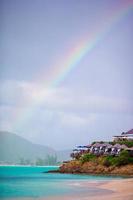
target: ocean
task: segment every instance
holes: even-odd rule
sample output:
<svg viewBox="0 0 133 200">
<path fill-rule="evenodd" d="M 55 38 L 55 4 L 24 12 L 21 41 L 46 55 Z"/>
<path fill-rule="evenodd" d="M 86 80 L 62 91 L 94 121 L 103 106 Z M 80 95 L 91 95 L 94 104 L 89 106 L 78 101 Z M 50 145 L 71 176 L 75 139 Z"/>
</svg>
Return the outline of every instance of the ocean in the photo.
<svg viewBox="0 0 133 200">
<path fill-rule="evenodd" d="M 91 188 L 78 187 L 78 183 L 85 181 L 102 181 L 114 179 L 114 177 L 108 176 L 101 176 L 83 175 L 63 174 L 49 173 L 45 173 L 51 170 L 59 169 L 58 168 L 58 166 L 46 166 L 42 167 L 30 166 L 0 166 L 0 199 L 12 198 L 12 199 L 20 197 L 22 198 L 25 197 L 48 197 L 66 195 L 79 194 L 87 192 L 91 195 L 92 195 L 97 192 L 96 188 L 90 187 Z M 120 177 L 115 177 L 118 178 L 122 178 Z"/>
</svg>

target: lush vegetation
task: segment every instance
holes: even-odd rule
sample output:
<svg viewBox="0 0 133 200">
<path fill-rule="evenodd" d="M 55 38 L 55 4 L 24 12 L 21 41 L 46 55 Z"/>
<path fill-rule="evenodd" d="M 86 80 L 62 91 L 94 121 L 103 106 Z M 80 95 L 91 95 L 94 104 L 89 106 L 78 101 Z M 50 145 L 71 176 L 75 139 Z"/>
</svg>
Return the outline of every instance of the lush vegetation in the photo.
<svg viewBox="0 0 133 200">
<path fill-rule="evenodd" d="M 96 159 L 96 155 L 87 153 L 88 154 L 85 154 L 80 157 L 80 161 L 83 163 L 91 161 L 95 161 Z"/>
<path fill-rule="evenodd" d="M 125 140 L 126 141 L 122 141 L 114 142 L 116 141 L 110 142 L 110 144 L 115 145 L 115 144 L 119 144 L 123 145 L 123 144 L 130 148 L 131 147 L 133 147 L 133 141 L 129 141 Z"/>
<path fill-rule="evenodd" d="M 133 157 L 130 156 L 128 151 L 124 150 L 119 154 L 121 155 L 114 157 L 109 155 L 104 158 L 103 159 L 103 165 L 108 167 L 109 166 L 120 166 L 128 164 L 133 164 Z"/>
<path fill-rule="evenodd" d="M 47 156 L 45 159 L 38 158 L 36 161 L 36 165 L 41 165 L 39 166 L 48 165 L 56 165 L 57 163 L 57 157 L 56 156 L 48 155 Z"/>
<path fill-rule="evenodd" d="M 47 155 L 44 159 L 40 158 L 37 158 L 34 162 L 29 159 L 20 158 L 20 160 L 18 164 L 23 165 L 35 165 L 39 166 L 50 165 L 56 165 L 57 163 L 57 156 L 55 155 L 56 156 L 51 155 Z"/>
<path fill-rule="evenodd" d="M 130 148 L 131 147 L 133 147 L 133 140 L 128 141 L 130 140 L 127 140 L 123 141 L 112 141 L 108 143 L 111 144 L 112 145 L 119 144 L 123 145 L 123 144 Z M 92 145 L 96 143 L 102 143 L 100 144 L 104 143 L 108 142 L 107 143 L 109 142 L 106 141 L 99 141 L 101 142 L 97 141 L 94 141 L 92 144 Z"/>
<path fill-rule="evenodd" d="M 133 157 L 131 157 L 128 151 L 124 150 L 120 153 L 120 155 L 118 156 L 114 156 L 110 155 L 104 156 L 99 156 L 97 157 L 96 155 L 88 153 L 81 156 L 80 159 L 81 163 L 83 164 L 83 163 L 91 161 L 96 163 L 99 164 L 103 165 L 107 167 L 112 166 L 120 166 L 128 164 L 133 164 Z"/>
</svg>

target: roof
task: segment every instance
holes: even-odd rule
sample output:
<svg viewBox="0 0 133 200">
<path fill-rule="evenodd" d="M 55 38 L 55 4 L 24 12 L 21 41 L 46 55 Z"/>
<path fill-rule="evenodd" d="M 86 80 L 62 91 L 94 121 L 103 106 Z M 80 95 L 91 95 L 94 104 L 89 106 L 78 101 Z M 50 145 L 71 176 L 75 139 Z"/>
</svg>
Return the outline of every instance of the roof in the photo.
<svg viewBox="0 0 133 200">
<path fill-rule="evenodd" d="M 91 146 L 96 147 L 100 147 L 101 145 L 101 144 L 97 142 L 98 143 L 96 143 Z"/>
<path fill-rule="evenodd" d="M 101 142 L 100 146 L 103 147 L 109 146 L 110 144 L 106 142 L 102 143 Z"/>
<path fill-rule="evenodd" d="M 113 146 L 114 145 L 108 144 L 106 148 L 112 148 Z"/>
<path fill-rule="evenodd" d="M 124 145 L 121 145 L 122 150 L 123 149 L 126 149 L 127 147 L 127 146 L 123 144 Z"/>
<path fill-rule="evenodd" d="M 119 148 L 121 148 L 121 145 L 120 144 L 116 144 L 112 147 Z"/>
<path fill-rule="evenodd" d="M 122 137 L 120 138 L 124 137 L 127 137 L 127 135 L 123 134 L 118 136 L 112 136 L 115 137 L 120 137 L 118 138 Z"/>
<path fill-rule="evenodd" d="M 122 136 L 124 135 L 128 135 L 132 134 L 133 136 L 133 129 L 130 130 L 126 132 L 124 132 L 120 135 Z"/>
<path fill-rule="evenodd" d="M 85 146 L 88 148 L 92 146 L 91 144 L 90 144 Z"/>
<path fill-rule="evenodd" d="M 76 147 L 78 148 L 87 148 L 87 146 L 81 145 L 79 146 Z"/>
<path fill-rule="evenodd" d="M 124 134 L 133 134 L 133 129 L 130 130 Z"/>
<path fill-rule="evenodd" d="M 79 151 L 79 149 L 73 149 L 73 151 Z"/>
<path fill-rule="evenodd" d="M 126 150 L 129 150 L 133 151 L 133 147 L 129 147 L 131 148 L 126 148 Z"/>
<path fill-rule="evenodd" d="M 93 147 L 105 147 L 109 145 L 110 144 L 106 142 L 102 143 L 98 143 L 98 142 L 94 144 L 93 143 Z"/>
<path fill-rule="evenodd" d="M 127 147 L 127 146 L 123 144 L 124 145 L 121 145 L 117 143 L 117 145 L 116 143 L 113 147 L 122 149 L 126 149 Z"/>
</svg>

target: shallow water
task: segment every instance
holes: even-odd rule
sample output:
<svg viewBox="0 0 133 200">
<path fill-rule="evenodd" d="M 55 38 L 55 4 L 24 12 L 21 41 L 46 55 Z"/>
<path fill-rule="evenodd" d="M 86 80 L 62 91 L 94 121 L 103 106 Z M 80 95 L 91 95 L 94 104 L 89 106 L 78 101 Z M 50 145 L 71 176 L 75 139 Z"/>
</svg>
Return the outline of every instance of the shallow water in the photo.
<svg viewBox="0 0 133 200">
<path fill-rule="evenodd" d="M 105 191 L 97 190 L 96 188 L 90 187 L 78 187 L 80 186 L 80 182 L 87 181 L 101 181 L 114 179 L 114 177 L 108 176 L 100 176 L 84 175 L 80 175 L 48 173 L 44 173 L 42 172 L 48 172 L 46 171 L 58 169 L 59 168 L 55 166 L 45 167 L 37 167 L 29 166 L 31 167 L 19 166 L 0 166 L 0 199 L 8 198 L 23 197 L 46 197 L 63 195 L 80 194 L 87 192 L 91 195 L 95 194 L 99 194 Z M 118 178 L 122 178 L 120 177 L 115 177 Z"/>
</svg>

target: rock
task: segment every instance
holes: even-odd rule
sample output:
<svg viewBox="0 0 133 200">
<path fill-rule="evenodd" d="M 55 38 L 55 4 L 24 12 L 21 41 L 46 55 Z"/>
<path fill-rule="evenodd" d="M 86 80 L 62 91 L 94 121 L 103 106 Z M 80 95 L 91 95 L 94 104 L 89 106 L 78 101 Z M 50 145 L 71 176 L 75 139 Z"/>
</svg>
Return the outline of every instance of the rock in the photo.
<svg viewBox="0 0 133 200">
<path fill-rule="evenodd" d="M 94 162 L 87 162 L 83 164 L 79 161 L 70 161 L 70 162 L 63 164 L 60 168 L 60 169 L 55 172 L 58 173 L 56 172 L 61 173 L 72 173 L 77 174 L 81 173 L 90 174 L 100 174 L 117 175 L 133 175 L 133 165 L 131 164 L 126 165 L 119 167 L 115 167 L 113 166 L 107 167 L 100 164 L 98 164 Z"/>
</svg>

